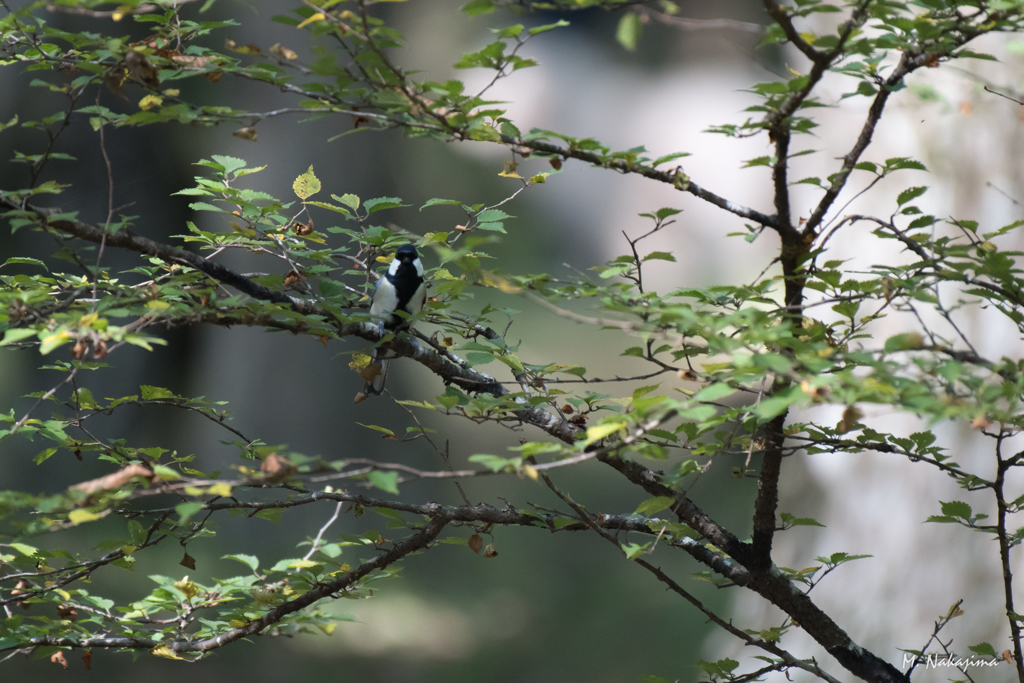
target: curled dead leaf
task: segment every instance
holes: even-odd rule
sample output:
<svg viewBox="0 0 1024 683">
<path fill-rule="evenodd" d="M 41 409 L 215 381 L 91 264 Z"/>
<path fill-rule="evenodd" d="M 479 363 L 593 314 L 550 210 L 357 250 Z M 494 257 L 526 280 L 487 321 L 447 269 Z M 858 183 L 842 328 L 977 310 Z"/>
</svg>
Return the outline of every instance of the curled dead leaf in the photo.
<svg viewBox="0 0 1024 683">
<path fill-rule="evenodd" d="M 29 582 L 23 579 L 18 581 L 14 589 L 11 590 L 12 596 L 21 595 L 26 593 L 33 589 L 33 585 Z M 15 603 L 22 609 L 27 609 L 31 606 L 24 601 L 19 601 Z"/>
<path fill-rule="evenodd" d="M 686 368 L 688 369 L 681 369 L 677 372 L 679 379 L 686 381 L 699 381 L 699 378 L 693 370 Z"/>
<path fill-rule="evenodd" d="M 115 490 L 123 487 L 134 478 L 141 477 L 148 481 L 155 481 L 156 477 L 150 469 L 140 464 L 132 464 L 105 476 L 79 483 L 69 488 L 83 492 L 89 495 L 106 490 Z"/>
<path fill-rule="evenodd" d="M 288 60 L 294 60 L 298 58 L 298 54 L 288 48 L 280 46 L 280 43 L 276 43 L 269 48 L 269 50 L 272 54 L 280 58 Z"/>
<path fill-rule="evenodd" d="M 478 554 L 483 547 L 483 543 L 482 538 L 479 534 L 473 534 L 469 539 L 467 544 L 472 551 Z"/>
<path fill-rule="evenodd" d="M 249 126 L 238 129 L 232 132 L 232 135 L 240 138 L 254 142 L 258 140 L 258 135 L 254 127 Z"/>
<path fill-rule="evenodd" d="M 191 570 L 196 570 L 196 564 L 195 559 L 185 552 L 183 557 L 179 564 Z"/>
<path fill-rule="evenodd" d="M 358 392 L 354 399 L 354 404 L 358 404 L 368 399 L 370 395 L 366 393 L 362 392 Z"/>
<path fill-rule="evenodd" d="M 844 411 L 841 419 L 836 428 L 840 434 L 845 434 L 856 428 L 859 420 L 863 417 L 863 413 L 854 406 L 848 406 Z"/>
<path fill-rule="evenodd" d="M 302 277 L 298 272 L 293 270 L 286 275 L 283 282 L 284 286 L 290 286 L 295 284 L 301 281 Z"/>
<path fill-rule="evenodd" d="M 379 362 L 369 362 L 360 372 L 361 378 L 366 382 L 372 384 L 381 374 L 383 370 L 383 365 Z"/>
<path fill-rule="evenodd" d="M 91 663 L 92 655 L 91 650 L 87 650 L 82 656 L 81 658 L 83 662 L 85 670 L 91 671 Z"/>
<path fill-rule="evenodd" d="M 159 86 L 158 70 L 149 63 L 144 55 L 136 51 L 132 50 L 125 55 L 124 63 L 130 78 L 146 86 L 155 88 Z"/>
<path fill-rule="evenodd" d="M 60 619 L 71 622 L 75 622 L 77 619 L 77 610 L 71 605 L 64 604 L 57 607 L 57 612 Z"/>
<path fill-rule="evenodd" d="M 556 170 L 560 170 L 562 166 L 562 160 L 557 157 L 553 157 L 548 160 L 548 163 Z"/>
<path fill-rule="evenodd" d="M 65 657 L 63 651 L 57 651 L 52 654 L 50 658 L 51 663 L 57 664 L 61 666 L 66 670 L 69 670 L 69 667 Z"/>
<path fill-rule="evenodd" d="M 496 557 L 498 554 L 492 542 L 492 544 L 487 545 L 483 552 L 483 557 L 488 559 L 491 558 Z"/>
<path fill-rule="evenodd" d="M 272 483 L 278 483 L 294 473 L 298 469 L 290 461 L 272 452 L 266 456 L 260 466 L 260 471 L 265 475 L 265 480 Z"/>
</svg>

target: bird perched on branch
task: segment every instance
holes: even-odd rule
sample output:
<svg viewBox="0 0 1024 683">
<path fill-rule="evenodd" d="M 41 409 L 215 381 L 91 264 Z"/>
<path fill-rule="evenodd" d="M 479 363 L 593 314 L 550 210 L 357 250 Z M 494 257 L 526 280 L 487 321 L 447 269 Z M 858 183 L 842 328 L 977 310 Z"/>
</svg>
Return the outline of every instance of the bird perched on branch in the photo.
<svg viewBox="0 0 1024 683">
<path fill-rule="evenodd" d="M 415 247 L 411 244 L 404 244 L 397 249 L 387 272 L 378 281 L 371 298 L 370 315 L 377 322 L 379 333 L 383 336 L 387 330 L 397 332 L 409 328 L 413 317 L 421 310 L 426 298 L 426 284 L 423 277 L 423 267 Z M 374 348 L 370 364 L 362 373 L 365 381 L 362 392 L 356 396 L 356 403 L 366 399 L 369 395 L 382 393 L 386 379 L 387 361 L 379 357 L 384 353 L 378 348 Z M 373 387 L 377 376 L 382 376 L 380 389 Z"/>
</svg>

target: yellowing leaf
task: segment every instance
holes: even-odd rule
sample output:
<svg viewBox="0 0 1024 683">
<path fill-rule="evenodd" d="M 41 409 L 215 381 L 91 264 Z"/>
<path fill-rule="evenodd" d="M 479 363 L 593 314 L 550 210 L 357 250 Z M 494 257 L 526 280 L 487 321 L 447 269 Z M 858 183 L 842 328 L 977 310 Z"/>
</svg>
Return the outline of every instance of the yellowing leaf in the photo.
<svg viewBox="0 0 1024 683">
<path fill-rule="evenodd" d="M 496 288 L 505 293 L 521 293 L 523 289 L 502 277 L 486 271 L 481 271 L 482 276 L 481 281 L 483 285 Z"/>
<path fill-rule="evenodd" d="M 176 97 L 180 95 L 180 89 L 168 89 L 164 91 L 164 95 L 168 97 Z"/>
<path fill-rule="evenodd" d="M 321 190 L 321 183 L 314 173 L 312 164 L 306 173 L 299 176 L 293 183 L 293 190 L 300 199 L 304 200 L 317 193 Z"/>
<path fill-rule="evenodd" d="M 58 333 L 48 335 L 42 338 L 40 348 L 40 352 L 43 356 L 69 340 L 69 334 L 66 330 Z"/>
<path fill-rule="evenodd" d="M 139 107 L 144 111 L 156 106 L 160 106 L 163 101 L 162 97 L 150 94 L 144 97 L 139 103 Z"/>
<path fill-rule="evenodd" d="M 151 654 L 156 656 L 171 659 L 180 660 L 184 658 L 177 655 L 170 647 L 165 644 L 161 644 L 149 650 Z"/>
<path fill-rule="evenodd" d="M 68 516 L 69 521 L 74 525 L 90 522 L 99 519 L 104 515 L 83 509 L 77 509 L 70 512 Z"/>
<path fill-rule="evenodd" d="M 216 495 L 224 497 L 231 497 L 232 488 L 229 484 L 221 482 L 210 486 L 207 492 L 212 495 Z"/>
<path fill-rule="evenodd" d="M 587 437 L 583 445 L 589 445 L 612 434 L 625 429 L 625 423 L 621 422 L 613 422 L 594 426 L 587 429 Z"/>
<path fill-rule="evenodd" d="M 257 141 L 258 135 L 254 127 L 248 126 L 232 132 L 232 135 L 253 142 Z"/>
<path fill-rule="evenodd" d="M 312 15 L 300 23 L 297 28 L 301 29 L 311 23 L 324 20 L 326 17 L 325 13 L 319 12 Z"/>
<path fill-rule="evenodd" d="M 185 576 L 182 580 L 173 583 L 173 586 L 176 588 L 186 596 L 186 598 L 191 599 L 197 595 L 198 595 L 199 591 L 198 587 Z"/>
<path fill-rule="evenodd" d="M 539 477 L 539 474 L 537 469 L 528 463 L 524 463 L 522 467 L 523 473 L 529 478 L 534 481 L 538 481 Z"/>
<path fill-rule="evenodd" d="M 269 48 L 271 53 L 280 58 L 288 60 L 294 60 L 298 58 L 298 55 L 291 49 L 281 46 L 280 43 L 276 43 Z"/>
<path fill-rule="evenodd" d="M 353 360 L 349 363 L 349 367 L 358 371 L 368 366 L 372 359 L 369 355 L 357 353 L 353 355 Z"/>
<path fill-rule="evenodd" d="M 166 302 L 158 300 L 151 300 L 146 303 L 147 308 L 155 310 L 163 310 L 169 308 L 170 304 Z"/>
</svg>

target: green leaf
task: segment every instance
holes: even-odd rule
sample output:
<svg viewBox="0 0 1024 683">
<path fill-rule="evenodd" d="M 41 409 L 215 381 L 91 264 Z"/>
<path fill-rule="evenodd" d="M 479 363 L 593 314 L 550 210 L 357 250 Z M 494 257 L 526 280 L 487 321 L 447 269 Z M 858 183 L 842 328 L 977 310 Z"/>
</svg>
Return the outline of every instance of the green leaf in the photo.
<svg viewBox="0 0 1024 683">
<path fill-rule="evenodd" d="M 657 496 L 649 499 L 641 503 L 637 508 L 635 512 L 644 517 L 650 517 L 661 511 L 669 508 L 677 502 L 674 497 L 662 496 Z"/>
<path fill-rule="evenodd" d="M 256 513 L 255 517 L 261 518 L 279 525 L 283 512 L 283 510 L 279 508 L 266 508 L 268 509 L 263 509 Z"/>
<path fill-rule="evenodd" d="M 28 557 L 35 557 L 39 552 L 38 548 L 22 543 L 10 543 L 9 547 Z"/>
<path fill-rule="evenodd" d="M 685 152 L 678 152 L 672 154 L 666 155 L 658 158 L 652 162 L 651 166 L 656 167 L 664 163 L 680 158 L 691 156 L 691 153 Z"/>
<path fill-rule="evenodd" d="M 169 390 L 164 388 L 146 385 L 140 385 L 141 396 L 143 400 L 149 400 L 169 398 L 173 399 L 177 398 L 175 394 Z"/>
<path fill-rule="evenodd" d="M 621 18 L 618 24 L 616 32 L 616 39 L 618 43 L 628 51 L 635 51 L 642 29 L 640 17 L 637 13 L 627 12 Z"/>
<path fill-rule="evenodd" d="M 662 385 L 659 382 L 658 384 L 643 386 L 638 388 L 632 392 L 632 399 L 635 401 L 645 395 L 656 389 Z"/>
<path fill-rule="evenodd" d="M 0 343 L 0 347 L 18 342 L 28 338 L 37 336 L 37 330 L 30 328 L 12 328 L 5 331 L 3 340 Z"/>
<path fill-rule="evenodd" d="M 700 390 L 694 397 L 694 401 L 709 402 L 713 402 L 735 393 L 736 389 L 726 383 L 720 382 L 708 386 Z"/>
<path fill-rule="evenodd" d="M 554 23 L 539 26 L 529 29 L 529 35 L 531 36 L 546 32 L 561 27 L 565 27 L 570 25 L 570 22 L 563 19 L 561 19 Z"/>
<path fill-rule="evenodd" d="M 910 188 L 900 193 L 897 198 L 897 203 L 902 206 L 913 199 L 922 195 L 929 189 L 926 187 L 920 186 Z"/>
<path fill-rule="evenodd" d="M 136 520 L 133 519 L 128 521 L 129 534 L 133 545 L 140 546 L 145 543 L 148 533 L 145 527 Z"/>
<path fill-rule="evenodd" d="M 34 265 L 45 269 L 46 267 L 45 263 L 41 260 L 29 257 L 12 257 L 7 259 L 4 265 L 24 264 L 29 265 Z"/>
<path fill-rule="evenodd" d="M 663 260 L 673 262 L 677 261 L 673 254 L 667 252 L 655 251 L 657 252 L 652 252 L 647 255 L 643 257 L 642 261 L 646 262 L 650 260 Z"/>
<path fill-rule="evenodd" d="M 399 475 L 398 471 L 378 471 L 370 472 L 367 476 L 369 482 L 378 488 L 394 495 L 398 495 L 399 491 L 397 486 Z"/>
<path fill-rule="evenodd" d="M 425 208 L 432 206 L 441 205 L 450 205 L 461 206 L 463 203 L 457 200 L 453 200 L 438 198 L 432 198 L 426 202 L 421 206 L 419 210 L 421 211 Z"/>
<path fill-rule="evenodd" d="M 992 645 L 986 642 L 983 642 L 976 645 L 968 646 L 971 651 L 981 655 L 985 655 L 993 657 L 998 657 Z"/>
<path fill-rule="evenodd" d="M 228 559 L 237 561 L 249 566 L 251 570 L 255 572 L 258 571 L 259 561 L 257 557 L 245 554 L 235 554 L 231 555 L 225 555 L 220 559 Z"/>
<path fill-rule="evenodd" d="M 331 197 L 342 204 L 349 207 L 354 211 L 359 209 L 360 203 L 360 198 L 354 194 L 347 193 L 340 197 L 336 195 L 332 194 Z"/>
<path fill-rule="evenodd" d="M 405 206 L 409 206 L 401 203 L 401 199 L 396 197 L 381 197 L 379 198 L 369 199 L 363 202 L 363 206 L 369 215 L 377 211 Z"/>
<path fill-rule="evenodd" d="M 357 425 L 373 430 L 380 432 L 386 435 L 386 436 L 395 437 L 395 433 L 391 430 L 386 428 L 375 425 L 369 425 L 356 422 Z"/>
<path fill-rule="evenodd" d="M 471 16 L 483 14 L 489 14 L 494 12 L 496 8 L 494 4 L 494 0 L 472 0 L 460 9 Z"/>
<path fill-rule="evenodd" d="M 244 167 L 246 163 L 244 160 L 234 157 L 218 155 L 212 155 L 212 159 L 223 168 L 223 173 L 226 175 L 240 168 Z"/>
<path fill-rule="evenodd" d="M 174 507 L 179 517 L 178 523 L 183 524 L 191 517 L 203 509 L 204 504 L 200 502 L 188 502 L 184 503 L 181 503 Z"/>
<path fill-rule="evenodd" d="M 941 508 L 943 515 L 966 520 L 970 519 L 972 515 L 972 509 L 969 504 L 959 501 L 941 502 Z"/>
<path fill-rule="evenodd" d="M 507 38 L 518 36 L 525 28 L 523 24 L 517 24 L 499 29 L 490 29 L 494 32 L 498 34 L 498 37 Z"/>
</svg>

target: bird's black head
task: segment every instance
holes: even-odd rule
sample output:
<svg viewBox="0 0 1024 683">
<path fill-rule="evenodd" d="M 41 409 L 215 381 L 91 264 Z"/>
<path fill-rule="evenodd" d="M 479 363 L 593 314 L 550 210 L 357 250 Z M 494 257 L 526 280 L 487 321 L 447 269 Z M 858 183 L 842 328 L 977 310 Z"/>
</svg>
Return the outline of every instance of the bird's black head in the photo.
<svg viewBox="0 0 1024 683">
<path fill-rule="evenodd" d="M 400 261 L 407 263 L 411 263 L 419 257 L 416 249 L 410 242 L 399 247 L 398 248 L 395 253 L 395 258 Z"/>
</svg>

